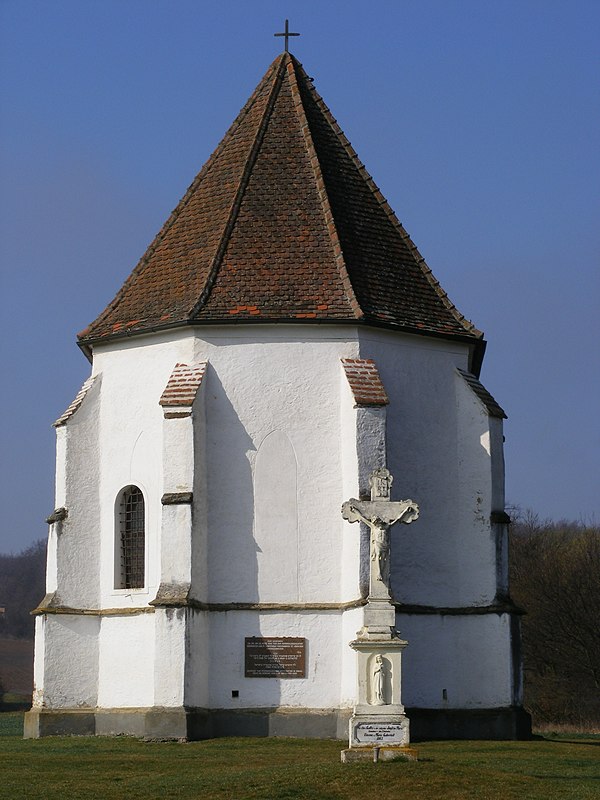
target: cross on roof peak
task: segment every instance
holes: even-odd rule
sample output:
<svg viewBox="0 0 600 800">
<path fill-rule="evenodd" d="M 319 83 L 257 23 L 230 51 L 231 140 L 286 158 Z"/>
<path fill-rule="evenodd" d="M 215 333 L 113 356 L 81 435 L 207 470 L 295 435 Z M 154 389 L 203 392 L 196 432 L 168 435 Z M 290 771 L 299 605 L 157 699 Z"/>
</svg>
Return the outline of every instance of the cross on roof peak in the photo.
<svg viewBox="0 0 600 800">
<path fill-rule="evenodd" d="M 289 32 L 289 24 L 286 18 L 284 32 L 276 33 L 273 35 L 276 37 L 284 37 L 284 52 L 290 52 L 288 47 L 289 43 L 289 37 L 294 36 L 299 36 L 300 33 Z"/>
</svg>

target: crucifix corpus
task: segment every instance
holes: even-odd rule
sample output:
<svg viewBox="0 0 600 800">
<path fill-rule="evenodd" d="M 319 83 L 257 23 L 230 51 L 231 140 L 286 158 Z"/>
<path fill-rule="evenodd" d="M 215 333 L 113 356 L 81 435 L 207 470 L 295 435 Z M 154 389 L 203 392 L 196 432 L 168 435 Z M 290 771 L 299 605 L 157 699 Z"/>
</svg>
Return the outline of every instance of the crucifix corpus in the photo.
<svg viewBox="0 0 600 800">
<path fill-rule="evenodd" d="M 364 610 L 363 625 L 350 645 L 357 653 L 357 698 L 349 727 L 349 748 L 341 752 L 342 762 L 357 760 L 400 757 L 415 759 L 417 754 L 409 746 L 409 724 L 401 699 L 401 655 L 408 642 L 401 639 L 395 629 L 395 609 L 391 602 L 390 589 L 390 527 L 399 522 L 409 524 L 419 517 L 419 507 L 413 500 L 391 501 L 392 474 L 385 468 L 375 469 L 369 479 L 371 500 L 350 499 L 342 505 L 342 516 L 347 522 L 363 522 L 370 530 L 370 576 L 369 595 Z"/>
<path fill-rule="evenodd" d="M 387 469 L 381 468 L 374 471 L 369 478 L 371 501 L 363 501 L 352 498 L 342 505 L 342 517 L 350 522 L 363 522 L 370 530 L 370 577 L 369 598 L 390 598 L 390 527 L 399 522 L 409 524 L 419 517 L 419 506 L 411 500 L 391 502 L 390 493 L 393 477 Z"/>
</svg>

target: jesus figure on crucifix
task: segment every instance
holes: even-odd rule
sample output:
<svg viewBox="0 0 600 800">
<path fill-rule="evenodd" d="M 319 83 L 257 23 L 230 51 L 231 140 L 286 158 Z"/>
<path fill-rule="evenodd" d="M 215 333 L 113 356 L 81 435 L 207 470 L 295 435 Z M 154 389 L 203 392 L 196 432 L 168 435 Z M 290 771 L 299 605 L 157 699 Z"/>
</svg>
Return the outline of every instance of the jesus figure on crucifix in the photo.
<svg viewBox="0 0 600 800">
<path fill-rule="evenodd" d="M 419 515 L 418 505 L 411 500 L 392 502 L 390 498 L 390 489 L 393 478 L 387 469 L 381 468 L 374 471 L 370 476 L 371 500 L 358 500 L 353 498 L 342 505 L 342 516 L 349 522 L 362 522 L 370 528 L 370 559 L 372 566 L 371 572 L 370 595 L 375 595 L 376 583 L 381 586 L 376 591 L 377 595 L 390 588 L 390 548 L 389 527 L 399 522 L 408 524 L 417 519 Z"/>
<path fill-rule="evenodd" d="M 388 526 L 383 524 L 378 524 L 380 520 L 376 520 L 370 525 L 371 531 L 371 542 L 370 555 L 371 561 L 375 562 L 377 579 L 388 585 L 389 581 L 389 558 L 390 546 L 388 530 Z"/>
</svg>

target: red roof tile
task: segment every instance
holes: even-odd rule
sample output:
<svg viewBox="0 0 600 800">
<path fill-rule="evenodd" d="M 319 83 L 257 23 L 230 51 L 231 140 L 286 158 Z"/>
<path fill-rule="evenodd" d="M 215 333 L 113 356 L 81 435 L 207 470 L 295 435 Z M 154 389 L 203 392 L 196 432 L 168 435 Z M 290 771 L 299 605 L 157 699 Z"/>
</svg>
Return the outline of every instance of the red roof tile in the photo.
<svg viewBox="0 0 600 800">
<path fill-rule="evenodd" d="M 90 376 L 83 384 L 76 396 L 64 412 L 53 424 L 54 427 L 61 427 L 75 414 L 82 404 L 88 392 L 91 388 L 96 379 L 97 376 Z"/>
<path fill-rule="evenodd" d="M 387 395 L 375 363 L 372 359 L 352 359 L 346 358 L 341 360 L 356 406 L 386 406 L 389 402 Z"/>
<path fill-rule="evenodd" d="M 354 152 L 299 62 L 287 52 L 274 61 L 240 114 L 113 301 L 79 337 L 86 344 L 103 337 L 129 335 L 168 325 L 252 321 L 356 321 L 420 333 L 478 340 L 483 336 L 452 305 Z"/>
<path fill-rule="evenodd" d="M 176 364 L 171 374 L 159 401 L 159 404 L 164 407 L 181 406 L 191 406 L 201 385 L 207 366 L 207 361 L 203 361 L 189 365 L 181 363 Z"/>
</svg>

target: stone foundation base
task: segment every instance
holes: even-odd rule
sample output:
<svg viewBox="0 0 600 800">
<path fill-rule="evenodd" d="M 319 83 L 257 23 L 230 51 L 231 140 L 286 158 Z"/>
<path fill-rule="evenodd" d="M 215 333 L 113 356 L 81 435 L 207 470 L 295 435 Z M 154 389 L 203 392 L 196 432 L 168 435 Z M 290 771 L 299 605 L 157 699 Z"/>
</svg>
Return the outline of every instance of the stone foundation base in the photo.
<svg viewBox="0 0 600 800">
<path fill-rule="evenodd" d="M 346 740 L 352 709 L 278 709 L 216 710 L 154 707 L 125 709 L 32 709 L 25 714 L 24 738 L 35 738 L 57 735 L 127 735 L 151 739 L 192 740 L 230 736 L 279 736 Z M 432 739 L 489 739 L 506 740 L 531 738 L 531 718 L 520 706 L 512 708 L 479 710 L 458 710 L 406 709 L 413 741 Z"/>
<path fill-rule="evenodd" d="M 25 713 L 24 738 L 38 738 L 47 736 L 88 735 L 129 735 L 141 738 L 163 740 L 195 740 L 231 736 L 274 736 L 304 738 L 346 739 L 351 709 L 251 709 L 247 710 L 164 708 L 100 709 L 33 709 Z"/>
<path fill-rule="evenodd" d="M 406 713 L 410 721 L 411 741 L 420 741 L 436 739 L 513 740 L 526 740 L 531 738 L 531 717 L 521 706 L 495 709 L 436 709 L 406 708 Z"/>
<path fill-rule="evenodd" d="M 351 763 L 359 761 L 368 761 L 376 763 L 379 761 L 388 761 L 398 759 L 414 761 L 418 760 L 417 750 L 413 748 L 405 746 L 391 746 L 349 748 L 341 751 L 341 763 Z"/>
</svg>

